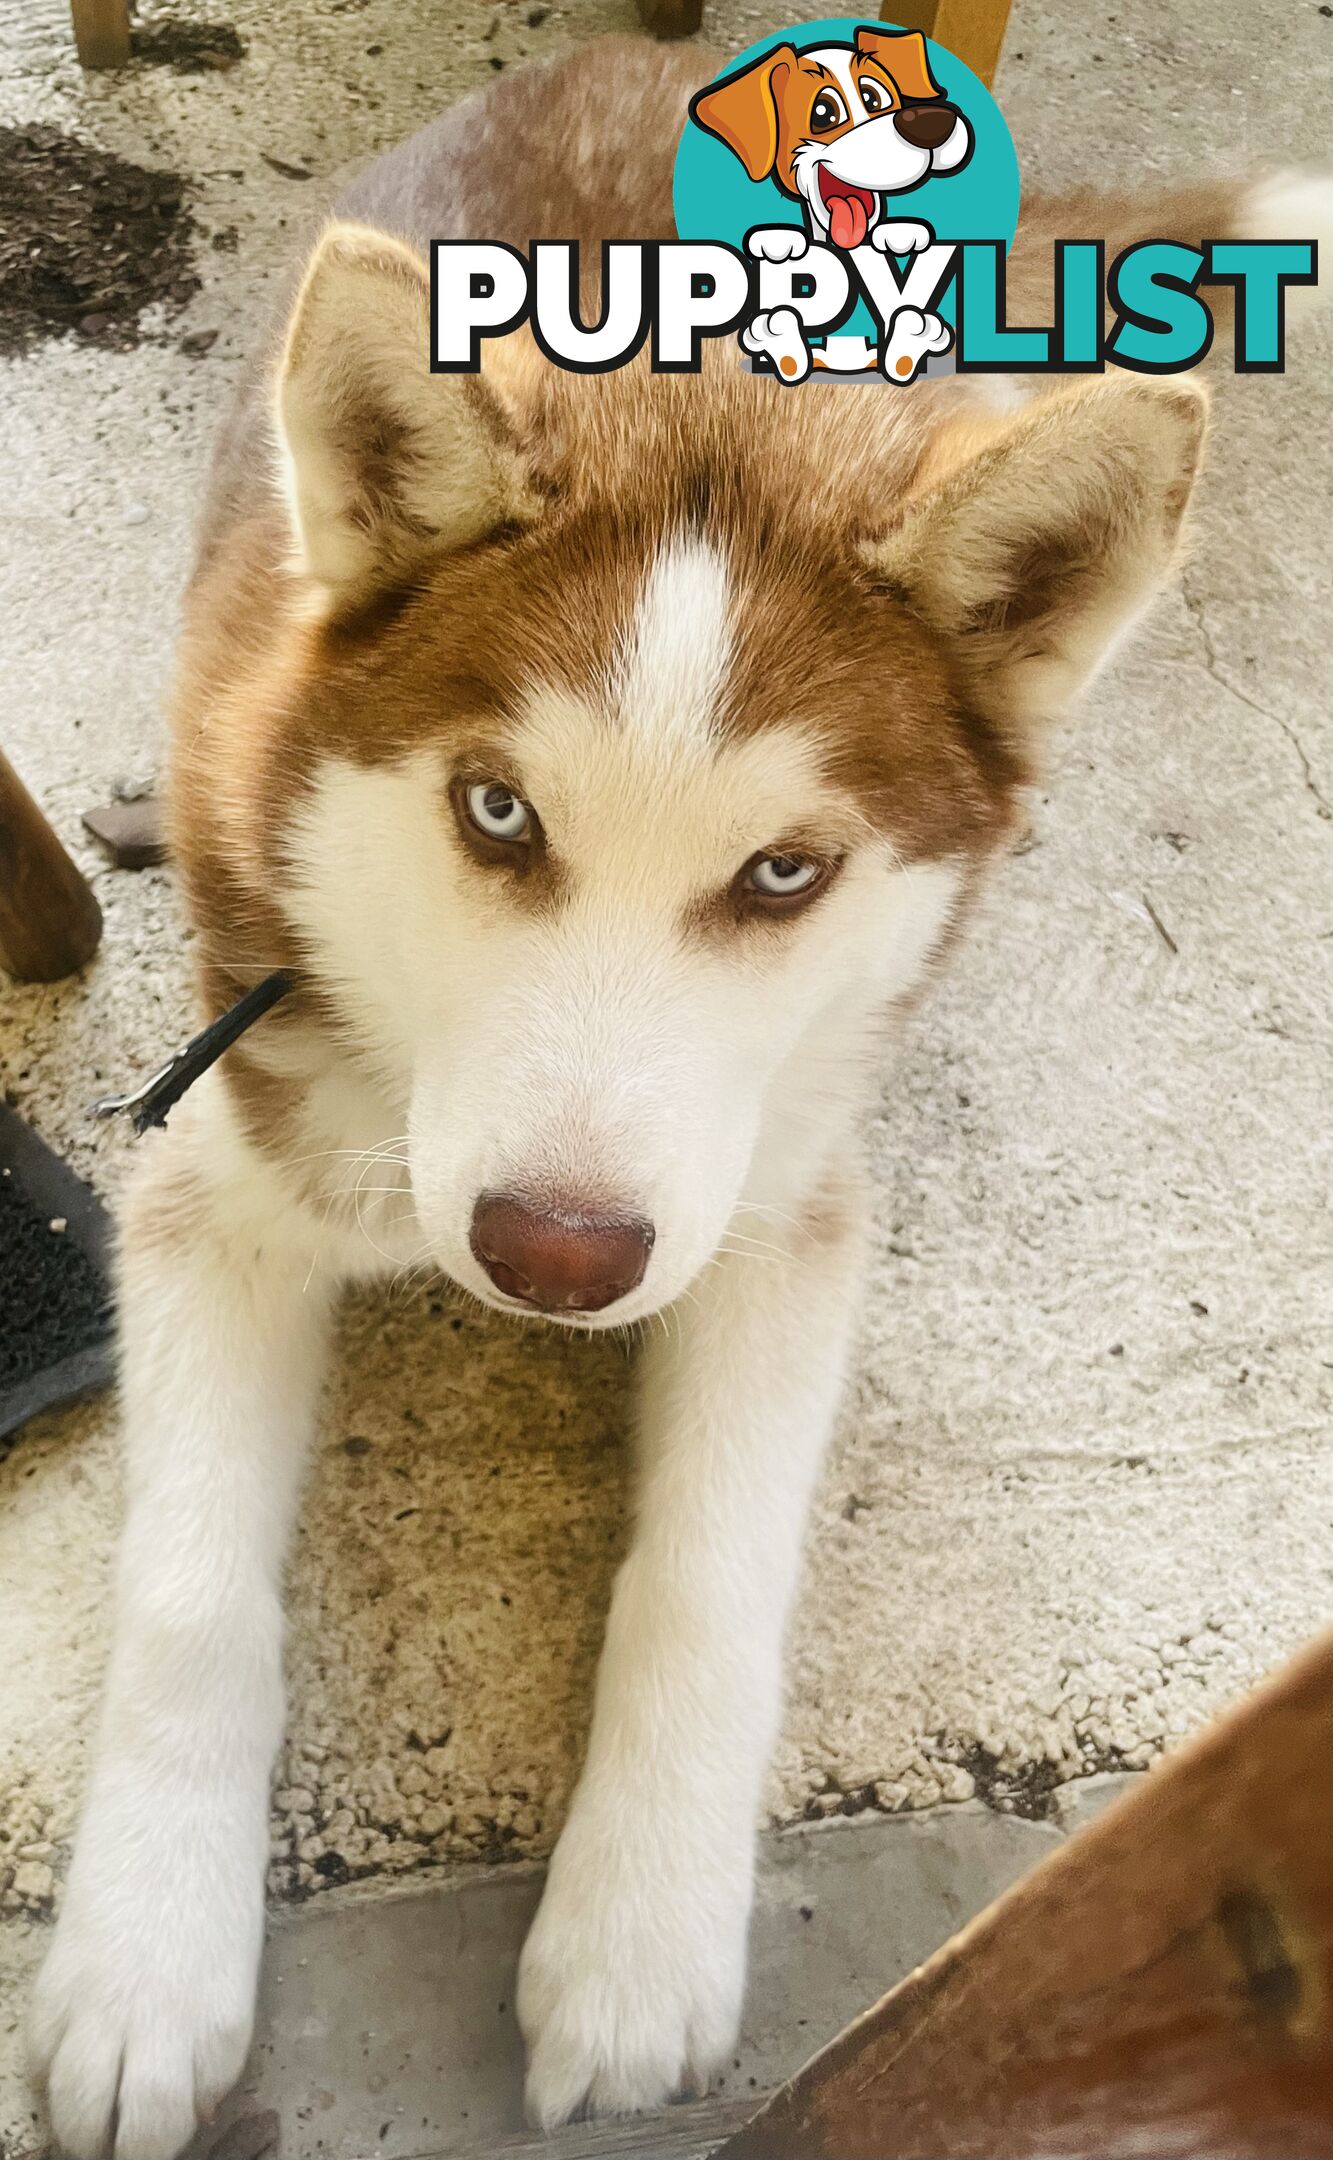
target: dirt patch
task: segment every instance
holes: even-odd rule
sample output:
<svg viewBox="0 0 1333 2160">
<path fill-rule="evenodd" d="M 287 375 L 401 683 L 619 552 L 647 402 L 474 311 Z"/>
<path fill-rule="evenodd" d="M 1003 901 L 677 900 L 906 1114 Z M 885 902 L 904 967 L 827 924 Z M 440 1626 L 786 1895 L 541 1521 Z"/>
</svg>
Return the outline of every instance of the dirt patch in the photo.
<svg viewBox="0 0 1333 2160">
<path fill-rule="evenodd" d="M 199 75 L 230 70 L 245 56 L 246 44 L 232 25 L 183 21 L 167 18 L 131 30 L 131 59 L 168 67 L 179 75 Z"/>
<path fill-rule="evenodd" d="M 1008 1766 L 991 1750 L 976 1742 L 955 1750 L 950 1758 L 973 1777 L 977 1797 L 994 1810 L 1034 1821 L 1046 1821 L 1056 1817 L 1058 1793 L 1075 1781 L 1069 1765 L 1040 1761 Z M 1086 1740 L 1081 1747 L 1081 1764 L 1076 1777 L 1125 1772 L 1132 1767 L 1118 1750 L 1093 1748 Z"/>
<path fill-rule="evenodd" d="M 46 125 L 0 129 L 0 355 L 22 354 L 41 342 L 69 334 L 106 348 L 127 349 L 141 342 L 140 314 L 151 303 L 161 303 L 174 313 L 200 289 L 191 251 L 197 229 L 187 204 L 186 184 L 178 174 L 137 166 Z"/>
</svg>

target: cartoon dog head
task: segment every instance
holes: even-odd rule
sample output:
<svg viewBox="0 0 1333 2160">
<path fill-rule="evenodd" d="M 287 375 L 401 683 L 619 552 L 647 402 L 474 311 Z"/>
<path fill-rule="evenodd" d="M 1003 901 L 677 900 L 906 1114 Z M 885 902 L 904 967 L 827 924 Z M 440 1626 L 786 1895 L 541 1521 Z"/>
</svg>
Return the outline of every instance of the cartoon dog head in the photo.
<svg viewBox="0 0 1333 2160">
<path fill-rule="evenodd" d="M 804 202 L 814 234 L 841 249 L 857 248 L 880 217 L 880 197 L 910 190 L 932 174 L 958 171 L 972 153 L 972 131 L 962 114 L 946 100 L 930 72 L 924 36 L 919 32 L 893 32 L 861 27 L 852 45 L 821 46 L 801 53 L 785 43 L 695 96 L 690 116 L 734 151 L 753 181 L 772 177 L 784 193 Z"/>
</svg>

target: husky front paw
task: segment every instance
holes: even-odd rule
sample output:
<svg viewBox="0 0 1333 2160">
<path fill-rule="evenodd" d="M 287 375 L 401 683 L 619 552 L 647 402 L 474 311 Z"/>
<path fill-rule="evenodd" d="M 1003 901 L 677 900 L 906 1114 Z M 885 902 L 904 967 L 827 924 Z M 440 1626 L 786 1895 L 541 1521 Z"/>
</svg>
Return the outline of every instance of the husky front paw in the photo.
<svg viewBox="0 0 1333 2160">
<path fill-rule="evenodd" d="M 33 2078 L 46 2089 L 51 2126 L 57 2146 L 75 2160 L 172 2160 L 226 2094 L 241 2072 L 250 2041 L 262 1932 L 262 1875 L 231 1878 L 203 1835 L 185 1873 L 158 1846 L 122 1844 L 118 1852 L 88 1824 L 74 1867 L 55 1938 L 38 1980 L 27 2029 Z"/>
<path fill-rule="evenodd" d="M 702 1870 L 664 1869 L 645 1858 L 641 1874 L 629 1880 L 624 1862 L 607 1864 L 607 1848 L 572 1821 L 553 1861 L 548 1887 L 521 1959 L 516 2009 L 530 2056 L 526 2092 L 529 2119 L 548 2131 L 579 2113 L 630 2114 L 655 2110 L 683 2091 L 701 2095 L 735 2043 L 743 1995 L 750 1877 L 749 1854 L 737 1854 L 734 1870 L 719 1872 L 715 1853 Z M 621 1855 L 635 1841 L 617 1840 Z"/>
</svg>

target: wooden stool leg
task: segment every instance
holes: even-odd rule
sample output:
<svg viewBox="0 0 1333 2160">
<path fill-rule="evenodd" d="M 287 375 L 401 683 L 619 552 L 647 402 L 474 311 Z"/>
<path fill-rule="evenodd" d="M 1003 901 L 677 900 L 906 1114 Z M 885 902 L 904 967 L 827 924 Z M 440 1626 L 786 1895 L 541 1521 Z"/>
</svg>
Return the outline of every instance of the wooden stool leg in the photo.
<svg viewBox="0 0 1333 2160">
<path fill-rule="evenodd" d="M 644 27 L 651 35 L 665 39 L 693 36 L 699 30 L 702 16 L 702 0 L 639 0 L 640 17 Z"/>
<path fill-rule="evenodd" d="M 919 30 L 941 43 L 989 86 L 993 81 L 1007 22 L 1010 0 L 885 0 L 880 11 L 881 18 L 907 30 Z"/>
<path fill-rule="evenodd" d="M 94 894 L 10 764 L 0 752 L 0 965 L 20 981 L 50 981 L 75 971 L 86 962 L 98 945 L 102 924 L 101 911 Z"/>
<path fill-rule="evenodd" d="M 86 69 L 112 68 L 124 65 L 130 55 L 129 0 L 72 0 L 73 26 L 79 63 Z"/>
</svg>

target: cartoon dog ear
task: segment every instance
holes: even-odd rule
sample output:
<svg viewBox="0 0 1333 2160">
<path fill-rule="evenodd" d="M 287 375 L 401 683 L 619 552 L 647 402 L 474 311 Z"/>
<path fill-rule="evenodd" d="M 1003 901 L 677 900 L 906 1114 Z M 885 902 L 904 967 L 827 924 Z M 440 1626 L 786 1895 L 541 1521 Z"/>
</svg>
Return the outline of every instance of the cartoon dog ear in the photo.
<svg viewBox="0 0 1333 2160">
<path fill-rule="evenodd" d="M 889 32 L 858 26 L 855 37 L 855 51 L 877 60 L 886 70 L 898 88 L 905 105 L 943 94 L 931 73 L 928 61 L 926 40 L 922 32 Z"/>
<path fill-rule="evenodd" d="M 707 87 L 690 101 L 690 117 L 701 127 L 717 136 L 742 162 L 751 180 L 763 180 L 773 173 L 778 154 L 779 138 L 776 90 L 788 69 L 796 64 L 797 55 L 791 46 L 782 44 L 739 73 Z"/>
</svg>

